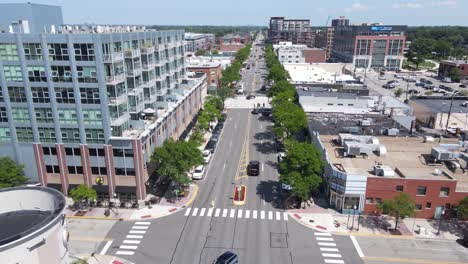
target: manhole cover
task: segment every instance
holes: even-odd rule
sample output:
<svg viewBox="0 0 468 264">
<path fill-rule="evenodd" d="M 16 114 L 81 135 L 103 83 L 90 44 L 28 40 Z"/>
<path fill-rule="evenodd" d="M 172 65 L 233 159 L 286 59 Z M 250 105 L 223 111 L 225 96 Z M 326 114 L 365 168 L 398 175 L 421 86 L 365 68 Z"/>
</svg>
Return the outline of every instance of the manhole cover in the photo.
<svg viewBox="0 0 468 264">
<path fill-rule="evenodd" d="M 288 248 L 287 235 L 286 233 L 270 233 L 270 247 L 273 248 Z"/>
</svg>

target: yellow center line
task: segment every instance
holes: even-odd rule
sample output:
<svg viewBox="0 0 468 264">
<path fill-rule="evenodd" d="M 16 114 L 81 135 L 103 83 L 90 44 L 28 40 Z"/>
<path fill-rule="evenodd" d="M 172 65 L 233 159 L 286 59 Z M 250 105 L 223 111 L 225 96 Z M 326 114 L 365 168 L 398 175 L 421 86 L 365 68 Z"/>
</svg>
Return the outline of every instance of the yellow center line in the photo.
<svg viewBox="0 0 468 264">
<path fill-rule="evenodd" d="M 457 262 L 443 261 L 439 261 L 420 259 L 416 259 L 398 258 L 378 257 L 367 256 L 362 258 L 365 260 L 369 260 L 382 261 L 388 262 L 409 263 L 428 264 L 464 264 L 467 262 Z"/>
</svg>

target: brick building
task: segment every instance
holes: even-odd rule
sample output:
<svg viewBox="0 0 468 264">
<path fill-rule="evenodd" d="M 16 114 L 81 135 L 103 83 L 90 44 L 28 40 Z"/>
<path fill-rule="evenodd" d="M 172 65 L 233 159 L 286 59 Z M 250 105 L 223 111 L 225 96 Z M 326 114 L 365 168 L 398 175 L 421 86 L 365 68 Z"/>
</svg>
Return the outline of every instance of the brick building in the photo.
<svg viewBox="0 0 468 264">
<path fill-rule="evenodd" d="M 311 29 L 309 19 L 286 19 L 283 17 L 271 17 L 269 22 L 268 39 L 270 43 L 275 44 L 286 41 L 292 42 L 294 44 L 303 44 L 313 48 L 314 44 L 314 33 Z"/>
<path fill-rule="evenodd" d="M 221 77 L 222 67 L 220 62 L 217 62 L 213 61 L 211 62 L 191 63 L 187 66 L 187 70 L 191 72 L 199 73 L 203 73 L 207 75 L 208 90 L 216 90 L 219 86 Z"/>
<path fill-rule="evenodd" d="M 450 72 L 453 68 L 457 68 L 461 71 L 461 76 L 460 81 L 463 82 L 468 82 L 468 60 L 446 60 L 440 62 L 439 67 L 438 73 L 439 77 L 444 78 L 449 77 Z"/>
</svg>

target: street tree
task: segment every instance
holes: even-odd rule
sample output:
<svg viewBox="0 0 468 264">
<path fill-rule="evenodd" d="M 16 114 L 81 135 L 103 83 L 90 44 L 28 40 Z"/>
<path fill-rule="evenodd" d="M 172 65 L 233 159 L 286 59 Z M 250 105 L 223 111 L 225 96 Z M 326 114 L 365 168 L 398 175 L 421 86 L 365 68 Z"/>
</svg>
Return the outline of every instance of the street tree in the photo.
<svg viewBox="0 0 468 264">
<path fill-rule="evenodd" d="M 453 49 L 453 47 L 450 42 L 440 39 L 436 41 L 434 45 L 434 50 L 437 54 L 438 57 L 443 59 L 450 55 Z"/>
<path fill-rule="evenodd" d="M 219 54 L 219 50 L 215 49 L 211 50 L 211 52 L 214 56 L 215 55 Z"/>
<path fill-rule="evenodd" d="M 401 88 L 398 88 L 394 93 L 395 97 L 400 97 L 401 96 L 403 92 Z"/>
<path fill-rule="evenodd" d="M 278 94 L 282 92 L 287 92 L 292 95 L 294 97 L 296 93 L 296 89 L 289 81 L 285 80 L 281 80 L 277 82 L 269 89 L 268 94 L 269 97 L 273 97 Z"/>
<path fill-rule="evenodd" d="M 451 68 L 448 75 L 451 79 L 452 82 L 460 82 L 460 81 L 462 74 L 461 70 L 457 67 L 452 67 L 454 68 Z"/>
<path fill-rule="evenodd" d="M 383 213 L 387 214 L 391 216 L 395 217 L 395 232 L 397 229 L 400 218 L 405 217 L 414 216 L 416 208 L 413 199 L 406 193 L 400 193 L 399 195 L 390 200 L 384 200 L 382 204 L 377 204 L 377 208 L 383 211 Z"/>
<path fill-rule="evenodd" d="M 87 204 L 91 201 L 97 200 L 96 199 L 97 195 L 96 190 L 93 189 L 85 185 L 78 185 L 77 187 L 72 189 L 70 192 L 70 196 L 73 200 L 76 203 L 81 205 L 86 204 Z"/>
<path fill-rule="evenodd" d="M 321 175 L 323 171 L 324 165 L 320 151 L 313 145 L 307 142 L 300 142 L 293 140 L 287 140 L 285 146 L 286 154 L 282 161 L 279 163 L 280 173 L 280 181 L 291 185 L 291 192 L 296 196 L 301 199 L 301 202 L 308 199 L 312 191 L 317 190 L 322 180 Z"/>
<path fill-rule="evenodd" d="M 207 51 L 203 49 L 199 49 L 201 50 L 197 50 L 195 53 L 196 56 L 202 56 L 206 55 Z"/>
<path fill-rule="evenodd" d="M 468 219 L 468 196 L 465 196 L 460 202 L 457 208 L 457 212 L 459 217 L 462 219 Z"/>
<path fill-rule="evenodd" d="M 201 152 L 198 148 L 197 142 L 193 141 L 182 141 L 166 140 L 162 147 L 156 149 L 152 158 L 152 162 L 156 165 L 157 172 L 161 177 L 168 178 L 179 184 L 179 186 L 188 184 L 190 180 L 188 173 L 192 167 L 203 164 L 203 157 Z"/>
<path fill-rule="evenodd" d="M 289 101 L 283 101 L 283 102 L 274 106 L 272 112 L 275 124 L 275 128 L 274 129 L 277 135 L 281 137 L 285 134 L 288 138 L 303 129 L 307 128 L 307 118 L 305 113 L 302 108 L 293 102 Z"/>
<path fill-rule="evenodd" d="M 0 157 L 0 189 L 5 188 L 13 187 L 25 184 L 28 180 L 28 178 L 24 176 L 23 170 L 23 166 L 16 164 L 11 158 L 7 157 Z"/>
</svg>

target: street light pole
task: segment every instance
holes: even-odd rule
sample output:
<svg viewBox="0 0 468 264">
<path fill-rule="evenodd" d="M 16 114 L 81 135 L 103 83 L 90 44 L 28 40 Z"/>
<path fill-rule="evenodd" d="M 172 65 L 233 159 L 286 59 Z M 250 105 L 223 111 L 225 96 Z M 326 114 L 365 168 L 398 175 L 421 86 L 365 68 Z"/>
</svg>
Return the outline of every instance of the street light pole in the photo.
<svg viewBox="0 0 468 264">
<path fill-rule="evenodd" d="M 454 97 L 458 92 L 459 94 L 458 90 L 457 92 L 454 92 L 451 97 L 451 101 L 448 114 L 447 119 L 445 130 L 444 134 L 447 134 L 448 127 L 452 109 Z"/>
<path fill-rule="evenodd" d="M 407 80 L 406 94 L 406 98 L 405 102 L 409 101 L 408 100 L 408 96 L 409 86 L 409 81 L 410 73 L 409 72 L 407 78 L 406 82 Z"/>
<path fill-rule="evenodd" d="M 353 230 L 354 226 L 355 213 L 357 208 L 355 204 L 353 207 L 353 212 L 352 225 L 351 230 Z"/>
</svg>

